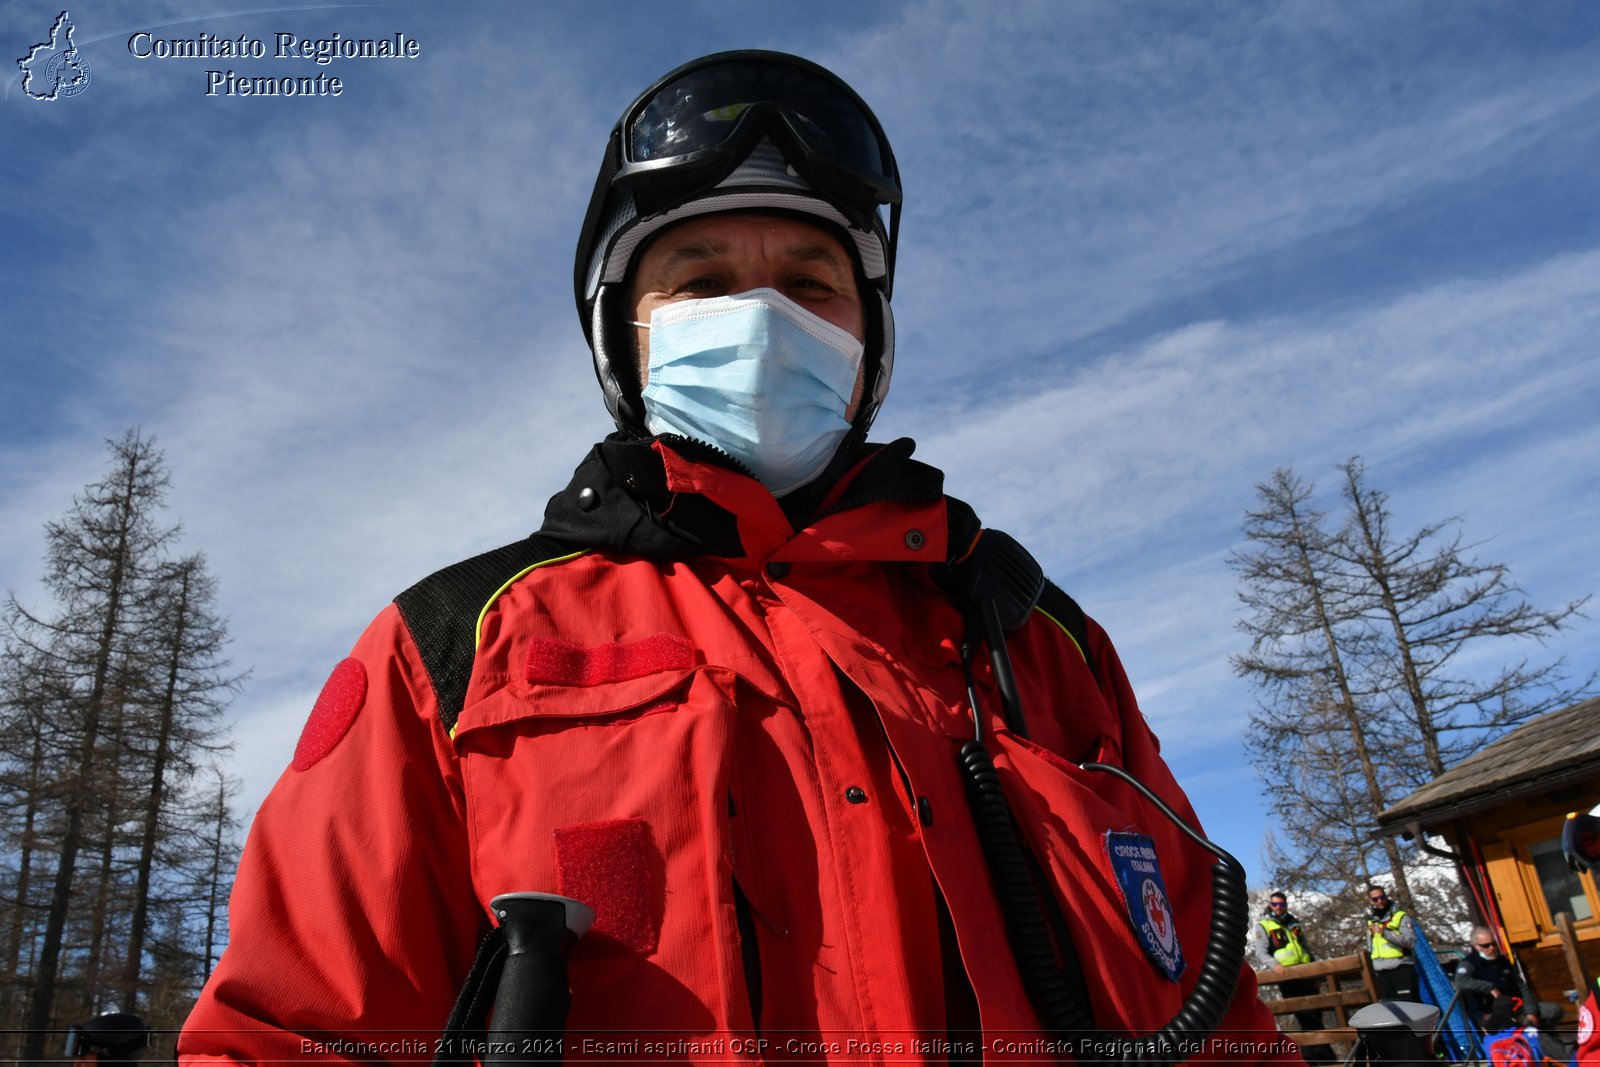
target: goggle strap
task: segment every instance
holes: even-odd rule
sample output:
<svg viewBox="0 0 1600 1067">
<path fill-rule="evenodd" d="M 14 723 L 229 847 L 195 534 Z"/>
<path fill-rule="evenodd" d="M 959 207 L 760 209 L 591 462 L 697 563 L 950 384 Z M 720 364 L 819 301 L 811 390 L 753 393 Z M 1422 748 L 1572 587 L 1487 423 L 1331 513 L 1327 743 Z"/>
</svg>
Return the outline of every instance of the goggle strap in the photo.
<svg viewBox="0 0 1600 1067">
<path fill-rule="evenodd" d="M 606 224 L 611 198 L 608 194 L 620 166 L 622 129 L 620 123 L 611 133 L 589 202 L 589 207 L 580 233 L 578 249 L 592 249 L 602 226 Z M 574 265 L 574 290 L 581 303 L 586 297 L 588 284 L 589 264 L 580 258 Z"/>
</svg>

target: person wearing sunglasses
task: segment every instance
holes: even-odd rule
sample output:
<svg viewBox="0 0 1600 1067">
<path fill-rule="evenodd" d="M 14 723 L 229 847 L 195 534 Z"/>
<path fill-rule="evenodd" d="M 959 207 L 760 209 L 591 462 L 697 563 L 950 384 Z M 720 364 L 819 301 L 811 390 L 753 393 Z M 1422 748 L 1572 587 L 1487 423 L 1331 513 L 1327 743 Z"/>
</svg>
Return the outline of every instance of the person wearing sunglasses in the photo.
<svg viewBox="0 0 1600 1067">
<path fill-rule="evenodd" d="M 471 1058 L 470 1031 L 495 984 L 497 898 L 520 891 L 562 896 L 593 912 L 554 996 L 567 1061 L 933 1061 L 1066 1050 L 1040 1020 L 1062 1008 L 1029 985 L 1042 967 L 1097 1031 L 1147 1035 L 1183 1017 L 1186 1057 L 1300 1063 L 1258 997 L 1244 952 L 1242 883 L 1235 926 L 1212 922 L 1226 891 L 1213 889 L 1213 857 L 1174 826 L 1196 821 L 1136 703 L 1108 636 L 944 489 L 943 473 L 912 458 L 912 441 L 867 442 L 896 365 L 892 295 L 903 192 L 896 158 L 877 118 L 851 87 L 817 64 L 779 52 L 739 51 L 704 57 L 664 75 L 629 105 L 609 136 L 574 256 L 574 297 L 604 402 L 618 429 L 589 452 L 532 537 L 446 569 L 400 594 L 332 674 L 309 718 L 290 768 L 255 816 L 230 907 L 230 942 L 179 1043 L 193 1061 L 406 1055 L 408 1033 L 449 1059 Z M 968 787 L 1000 836 L 1023 832 L 1028 856 L 1006 868 L 1050 919 L 1024 937 L 1000 903 Z M 980 558 L 1029 587 L 1011 621 L 988 623 L 1002 593 L 967 579 Z M 1112 764 L 1143 781 L 1148 794 L 1081 763 Z M 992 817 L 999 789 L 1017 809 Z"/>
<path fill-rule="evenodd" d="M 1314 961 L 1315 957 L 1306 944 L 1300 922 L 1289 910 L 1286 893 L 1275 891 L 1269 895 L 1266 910 L 1253 927 L 1251 949 L 1261 967 L 1287 967 Z"/>
<path fill-rule="evenodd" d="M 1381 999 L 1417 1001 L 1417 983 L 1414 957 L 1415 929 L 1412 917 L 1392 901 L 1383 887 L 1369 884 L 1366 891 L 1369 908 L 1366 918 L 1367 939 L 1363 949 L 1370 953 L 1374 975 Z"/>
<path fill-rule="evenodd" d="M 1458 965 L 1454 980 L 1455 988 L 1462 991 L 1464 1008 L 1485 1033 L 1493 1033 L 1514 1025 L 1550 1028 L 1561 1016 L 1559 1004 L 1535 1001 L 1523 980 L 1519 969 L 1501 952 L 1494 932 L 1485 926 L 1474 926 L 1471 931 L 1468 950 Z"/>
<path fill-rule="evenodd" d="M 1269 896 L 1266 909 L 1252 927 L 1251 951 L 1261 968 L 1288 967 L 1313 962 L 1316 958 L 1306 941 L 1300 920 L 1289 909 L 1288 897 L 1281 891 L 1273 891 Z M 1320 993 L 1318 981 L 1312 977 L 1279 981 L 1278 988 L 1283 997 L 1311 996 Z M 1294 1013 L 1301 1030 L 1322 1030 L 1325 1021 L 1323 1012 L 1318 1008 Z M 1329 1046 L 1306 1046 L 1303 1050 L 1308 1062 L 1332 1062 L 1334 1058 Z"/>
</svg>

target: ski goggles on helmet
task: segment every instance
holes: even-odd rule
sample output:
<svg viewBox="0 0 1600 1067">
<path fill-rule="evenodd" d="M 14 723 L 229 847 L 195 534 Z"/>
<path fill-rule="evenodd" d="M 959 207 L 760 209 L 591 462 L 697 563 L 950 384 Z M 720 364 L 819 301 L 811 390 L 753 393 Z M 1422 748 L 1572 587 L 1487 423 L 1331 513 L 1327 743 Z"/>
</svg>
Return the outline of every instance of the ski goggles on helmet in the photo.
<svg viewBox="0 0 1600 1067">
<path fill-rule="evenodd" d="M 880 206 L 897 206 L 901 198 L 898 172 L 890 146 L 874 114 L 851 88 L 821 66 L 782 53 L 743 51 L 711 55 L 671 72 L 641 95 L 623 115 L 616 130 L 617 164 L 609 185 L 632 193 L 640 215 L 653 215 L 696 197 L 724 180 L 764 136 L 773 140 L 800 178 L 832 203 L 859 229 L 872 229 Z"/>
<path fill-rule="evenodd" d="M 81 1026 L 75 1024 L 68 1027 L 64 1047 L 65 1058 L 72 1059 L 93 1051 L 92 1042 L 87 1031 Z"/>
</svg>

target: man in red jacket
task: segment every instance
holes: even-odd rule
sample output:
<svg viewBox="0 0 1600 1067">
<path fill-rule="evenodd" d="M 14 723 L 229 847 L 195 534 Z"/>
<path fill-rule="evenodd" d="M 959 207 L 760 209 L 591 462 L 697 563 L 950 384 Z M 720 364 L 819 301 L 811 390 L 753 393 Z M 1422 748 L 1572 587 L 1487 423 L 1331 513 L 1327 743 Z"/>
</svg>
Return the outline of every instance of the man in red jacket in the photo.
<svg viewBox="0 0 1600 1067">
<path fill-rule="evenodd" d="M 482 1049 L 443 1026 L 504 893 L 530 891 L 579 900 L 594 922 L 571 950 L 561 1055 L 571 1062 L 890 1061 L 1129 1058 L 1153 1046 L 1161 1058 L 1300 1062 L 1258 999 L 1243 956 L 1243 885 L 1213 877 L 1214 857 L 1160 809 L 1195 824 L 1103 631 L 965 505 L 944 495 L 941 473 L 911 458 L 912 442 L 865 443 L 894 367 L 890 294 L 901 193 L 895 159 L 874 115 L 851 89 L 821 67 L 781 53 L 743 52 L 706 57 L 669 73 L 630 106 L 612 134 L 575 260 L 575 292 L 604 395 L 620 431 L 592 449 L 533 537 L 446 569 L 398 596 L 335 669 L 309 718 L 291 766 L 255 817 L 232 903 L 230 945 L 179 1042 L 185 1060 L 457 1058 Z"/>
</svg>

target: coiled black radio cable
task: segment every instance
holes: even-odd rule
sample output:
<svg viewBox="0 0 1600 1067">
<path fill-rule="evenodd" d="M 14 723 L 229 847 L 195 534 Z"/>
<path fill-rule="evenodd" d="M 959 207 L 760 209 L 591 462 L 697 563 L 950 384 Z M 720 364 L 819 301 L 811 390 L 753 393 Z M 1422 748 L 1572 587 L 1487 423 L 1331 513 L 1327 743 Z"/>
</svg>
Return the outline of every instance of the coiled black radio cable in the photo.
<svg viewBox="0 0 1600 1067">
<path fill-rule="evenodd" d="M 1000 531 L 984 531 L 984 550 L 966 571 L 962 599 L 968 607 L 969 634 L 960 651 L 976 735 L 961 748 L 959 758 L 980 842 L 1005 921 L 1008 940 L 1033 1007 L 1047 1030 L 1076 1041 L 1077 1058 L 1134 1067 L 1176 1064 L 1193 1054 L 1195 1044 L 1214 1033 L 1232 1002 L 1243 961 L 1249 916 L 1245 872 L 1235 858 L 1191 827 L 1144 784 L 1117 766 L 1095 762 L 1079 764 L 1081 771 L 1112 774 L 1132 787 L 1194 842 L 1217 858 L 1211 869 L 1212 913 L 1206 949 L 1194 987 L 1171 1022 L 1149 1035 L 1114 1034 L 1097 1030 L 1089 1013 L 1081 971 L 1058 905 L 1040 866 L 1027 847 L 982 736 L 982 717 L 971 664 L 979 637 L 987 644 L 1008 730 L 1027 737 L 1020 695 L 1005 644 L 1004 631 L 1018 627 L 1031 612 L 1043 586 L 1042 571 L 1021 546 Z M 1052 938 L 1046 908 L 1057 921 L 1058 937 Z"/>
<path fill-rule="evenodd" d="M 1207 945 L 1195 986 L 1174 1018 L 1154 1033 L 1142 1036 L 1099 1032 L 1057 965 L 1056 948 L 1068 959 L 1068 971 L 1077 970 L 1070 944 L 1059 944 L 1051 939 L 1041 895 L 1051 890 L 1034 882 L 1031 857 L 1020 833 L 991 758 L 982 740 L 976 737 L 961 748 L 960 757 L 980 841 L 1002 909 L 1012 950 L 1034 1009 L 1047 1029 L 1065 1036 L 1091 1039 L 1080 1044 L 1080 1057 L 1129 1066 L 1173 1064 L 1187 1058 L 1195 1042 L 1212 1034 L 1231 1005 L 1243 960 L 1249 913 L 1244 870 L 1230 854 L 1196 832 L 1142 783 L 1118 767 L 1095 762 L 1079 765 L 1085 771 L 1111 774 L 1132 786 L 1188 837 L 1217 858 L 1211 867 L 1212 913 Z"/>
</svg>

